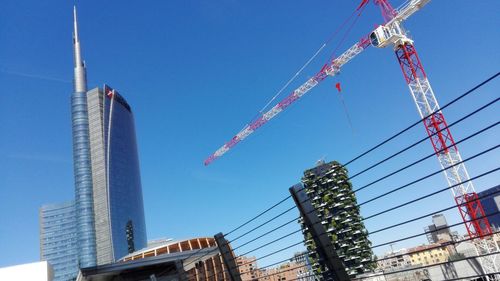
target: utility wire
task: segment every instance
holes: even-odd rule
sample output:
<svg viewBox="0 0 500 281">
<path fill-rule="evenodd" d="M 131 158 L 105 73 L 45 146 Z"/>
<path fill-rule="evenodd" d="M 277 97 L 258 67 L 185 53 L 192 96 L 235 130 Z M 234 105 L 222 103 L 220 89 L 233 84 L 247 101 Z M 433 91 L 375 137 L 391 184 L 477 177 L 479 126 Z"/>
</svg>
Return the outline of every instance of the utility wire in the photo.
<svg viewBox="0 0 500 281">
<path fill-rule="evenodd" d="M 393 189 L 385 193 L 376 196 L 357 205 L 360 206 L 372 202 L 388 195 L 412 185 L 423 180 L 431 177 L 451 168 L 464 163 L 492 150 L 496 149 L 499 145 L 490 148 L 465 159 L 452 165 L 446 167 L 415 180 L 411 182 L 401 186 Z M 498 125 L 500 122 L 497 122 L 493 124 L 461 140 L 457 144 L 461 142 L 486 131 Z"/>
<path fill-rule="evenodd" d="M 406 184 L 391 190 L 381 195 L 377 196 L 362 203 L 355 205 L 359 207 L 367 203 L 372 202 L 383 197 L 388 195 L 394 192 L 401 190 L 421 181 L 428 178 L 440 173 L 455 166 L 466 162 L 497 149 L 500 145 L 495 145 L 497 146 L 492 147 L 454 164 L 445 168 L 439 170 Z M 494 172 L 500 168 L 496 168 L 498 169 L 492 170 L 457 184 L 443 188 L 439 190 L 418 198 L 414 199 L 402 204 L 398 205 L 377 213 L 364 218 L 361 220 L 367 220 L 394 210 L 414 203 L 416 202 L 433 196 L 452 188 Z M 235 248 L 235 250 L 242 247 L 263 237 L 301 218 L 300 216 L 267 232 Z M 303 203 L 312 199 L 308 198 L 301 203 Z M 483 133 L 486 129 L 478 131 Z M 477 133 L 470 135 L 473 136 L 477 135 Z M 492 125 L 486 128 L 490 128 L 494 125 Z M 462 142 L 464 139 L 456 143 Z M 466 138 L 467 140 L 470 136 Z M 399 225 L 404 224 L 400 223 Z M 499 122 L 495 123 L 498 124 Z"/>
<path fill-rule="evenodd" d="M 243 256 L 244 256 L 255 251 L 267 246 L 281 240 L 294 234 L 298 233 L 302 231 L 302 229 L 298 229 L 300 230 L 297 230 L 288 234 L 282 236 L 270 242 L 264 244 L 251 250 L 246 252 L 243 254 L 240 255 Z"/>
<path fill-rule="evenodd" d="M 370 202 L 372 202 L 388 195 L 394 192 L 401 190 L 433 176 L 453 167 L 471 160 L 491 151 L 498 148 L 498 144 L 497 146 L 481 152 L 466 159 L 447 167 L 434 172 L 411 182 L 382 194 L 357 205 L 357 206 L 361 206 Z M 498 125 L 500 122 L 497 122 L 479 131 L 478 131 L 455 143 L 458 144 L 490 129 Z M 243 244 L 238 247 L 239 248 L 252 242 L 292 222 L 292 221 L 278 227 Z M 416 161 L 409 165 L 390 174 L 392 175 L 405 169 L 417 163 L 435 155 L 435 152 L 429 155 Z M 266 224 L 270 222 L 270 221 L 267 221 L 262 224 L 251 230 L 236 238 L 231 241 L 232 242 L 244 236 Z M 273 220 L 295 208 L 295 206 L 276 216 L 270 220 Z M 436 194 L 455 186 L 451 186 L 434 193 Z M 485 108 L 487 108 L 484 106 L 474 112 L 476 113 Z M 426 197 L 415 200 L 415 202 L 422 199 L 427 198 Z M 495 102 L 491 102 L 487 104 L 489 106 Z M 342 181 L 345 182 L 349 181 L 349 179 Z M 307 198 L 303 203 L 311 198 Z M 466 116 L 472 116 L 470 114 Z M 444 149 L 440 150 L 444 152 Z M 356 193 L 353 190 L 352 193 Z M 364 218 L 369 219 L 370 217 Z M 460 120 L 464 120 L 463 118 Z M 385 176 L 381 178 L 385 178 Z M 375 216 L 380 214 L 376 214 Z M 300 217 L 296 218 L 299 219 Z"/>
<path fill-rule="evenodd" d="M 457 184 L 443 188 L 439 190 L 404 203 L 377 213 L 361 219 L 362 221 L 370 219 L 374 217 L 414 203 L 423 199 L 428 198 L 454 187 L 473 180 L 480 178 L 496 171 L 500 170 L 500 167 L 489 171 L 479 175 Z M 455 164 L 456 165 L 460 164 L 492 151 L 500 146 L 500 144 L 489 149 L 483 151 L 460 162 Z M 254 249 L 240 256 L 243 256 L 254 251 L 262 248 L 300 231 L 300 230 L 288 234 Z M 238 247 L 239 248 L 264 236 L 300 218 L 299 216 L 298 218 L 290 221 L 256 238 Z M 395 225 L 395 226 L 404 224 L 409 222 L 410 221 L 404 222 Z M 434 173 L 439 173 L 443 170 L 440 170 Z M 394 227 L 386 227 L 384 230 Z M 379 229 L 375 232 L 383 231 Z M 415 181 L 410 184 L 416 183 Z M 356 206 L 362 205 L 361 203 Z M 414 221 L 415 219 L 409 220 Z M 454 167 L 451 166 L 447 168 Z M 408 184 L 404 186 L 409 186 Z M 422 178 L 429 177 L 427 176 Z M 309 213 L 313 212 L 314 210 L 310 212 Z"/>
<path fill-rule="evenodd" d="M 241 228 L 260 217 L 286 201 L 290 198 L 291 198 L 291 195 L 288 196 L 267 209 L 246 222 L 242 224 L 226 234 L 227 235 L 228 235 Z M 205 253 L 204 255 L 188 263 L 186 266 L 196 262 L 200 260 L 205 257 L 209 253 Z M 255 230 L 260 227 L 271 221 L 284 214 L 285 213 L 283 213 L 279 215 L 274 217 L 270 220 L 253 229 L 252 231 Z M 248 234 L 249 232 L 246 233 L 232 240 L 228 244 Z M 202 249 L 199 249 L 199 250 L 188 257 L 189 258 L 199 253 Z M 290 211 L 290 210 L 294 208 L 289 208 L 286 212 Z"/>
<path fill-rule="evenodd" d="M 262 248 L 278 241 L 302 230 L 299 230 L 294 232 L 287 234 L 277 239 L 265 244 L 245 253 L 239 256 L 244 256 L 254 251 Z M 441 190 L 419 198 L 415 200 L 410 201 L 402 205 L 407 205 L 408 205 L 424 198 L 427 198 L 433 196 L 438 193 L 451 188 L 454 186 L 450 186 L 452 187 L 447 187 Z M 381 247 L 379 246 L 387 245 L 394 242 L 398 242 L 430 233 L 431 232 L 423 232 L 425 233 L 403 238 L 398 240 L 385 243 L 380 245 L 374 246 L 371 248 Z M 496 171 L 500 170 L 500 167 L 489 171 L 469 179 L 469 180 L 462 182 L 457 185 L 480 178 Z M 394 207 L 378 213 L 376 215 L 391 211 L 395 208 Z M 450 226 L 451 227 L 461 224 L 465 224 L 467 222 L 460 222 L 460 223 Z M 493 149 L 489 149 L 484 151 L 481 154 L 487 153 Z M 361 220 L 366 220 L 374 216 L 371 216 Z M 405 222 L 398 224 L 400 225 L 406 223 Z M 500 146 L 498 144 L 496 147 Z M 470 221 L 475 221 L 474 219 Z M 400 205 L 396 207 L 402 206 Z"/>
<path fill-rule="evenodd" d="M 255 220 L 263 215 L 281 204 L 291 197 L 290 195 L 285 198 L 284 198 L 277 203 L 270 207 L 264 211 L 260 213 L 251 219 L 244 223 L 232 230 L 225 234 L 225 236 L 229 235 L 234 232 L 238 230 L 251 222 Z"/>
<path fill-rule="evenodd" d="M 258 260 L 268 257 L 282 251 L 300 244 L 306 242 L 303 240 L 286 247 L 278 250 L 266 255 L 238 266 L 237 267 L 246 265 L 257 261 Z M 482 217 L 467 221 L 464 221 L 448 226 L 452 227 L 470 222 L 500 213 L 500 212 L 495 212 Z M 433 231 L 429 231 L 397 240 L 398 241 L 410 239 L 419 236 L 425 235 Z M 295 233 L 291 233 L 275 240 L 267 244 L 260 247 L 261 248 L 277 241 Z M 454 244 L 459 243 L 470 240 L 476 239 L 478 238 L 471 238 L 458 241 L 451 242 L 448 244 Z M 287 259 L 282 261 L 269 265 L 265 267 L 261 267 L 262 269 L 276 265 L 291 259 Z M 378 247 L 389 244 L 395 242 L 393 241 L 374 246 L 373 245 L 372 249 Z M 432 249 L 442 247 L 441 245 L 435 247 L 422 250 L 422 251 L 426 251 Z M 239 256 L 242 257 L 257 249 L 255 249 Z M 254 270 L 249 271 L 241 272 L 241 274 L 249 273 Z M 489 195 L 480 197 L 490 197 L 494 194 Z M 421 251 L 416 251 L 413 253 L 417 253 Z M 385 260 L 383 259 L 379 259 L 378 261 Z M 489 235 L 497 234 L 493 233 Z M 323 234 L 324 235 L 327 233 Z M 229 268 L 232 269 L 234 268 Z"/>
<path fill-rule="evenodd" d="M 233 242 L 237 240 L 242 237 L 243 237 L 257 229 L 258 229 L 263 226 L 278 218 L 296 208 L 296 206 L 292 206 L 286 210 L 270 219 L 254 228 L 239 236 L 230 241 L 229 243 Z M 291 197 L 290 195 L 289 197 Z"/>
<path fill-rule="evenodd" d="M 433 232 L 435 231 L 425 231 L 425 232 L 413 235 L 387 242 L 379 244 L 376 245 L 371 247 L 372 249 L 380 247 L 407 240 L 428 234 Z M 490 216 L 495 215 L 500 213 L 500 211 L 497 211 L 490 214 L 473 219 L 463 221 L 447 226 L 451 228 L 463 224 L 464 224 L 476 221 L 480 219 L 486 218 Z"/>
<path fill-rule="evenodd" d="M 449 262 L 440 262 L 442 263 L 437 263 L 418 267 L 410 268 L 405 269 L 396 271 L 384 272 L 384 276 L 386 275 L 390 275 L 405 272 L 411 271 L 415 271 L 431 267 L 439 266 L 451 263 Z M 462 258 L 452 261 L 453 263 L 456 262 L 466 260 L 471 260 L 488 256 L 500 253 L 500 252 L 496 252 L 483 254 L 475 256 Z M 495 272 L 493 273 L 487 273 L 479 275 L 469 276 L 460 277 L 451 279 L 445 279 L 448 280 L 459 280 L 478 277 L 483 277 L 487 275 L 491 275 L 500 273 L 500 272 Z M 362 279 L 356 279 L 354 280 L 359 281 L 364 280 Z"/>
<path fill-rule="evenodd" d="M 404 167 L 393 172 L 374 181 L 369 184 L 370 185 L 374 184 L 374 183 L 400 172 L 403 170 L 408 168 L 435 155 L 435 153 L 432 153 Z M 495 123 L 490 125 L 466 137 L 455 143 L 455 144 L 459 144 L 476 136 L 480 134 L 497 126 L 500 122 Z M 433 172 L 425 177 L 430 177 L 458 164 L 465 162 L 471 159 L 466 159 L 444 168 L 434 173 Z M 361 205 L 368 203 L 385 196 L 388 194 L 382 194 L 366 201 L 360 204 Z M 406 185 L 400 187 L 390 191 L 389 193 L 399 190 L 406 187 Z M 447 148 L 444 148 L 440 150 L 439 149 L 438 153 L 442 152 Z M 355 190 L 351 192 L 354 193 L 360 189 Z M 423 180 L 425 178 L 422 178 L 415 181 Z M 407 185 L 415 183 L 416 182 L 412 182 Z M 363 186 L 366 187 L 367 185 Z"/>
<path fill-rule="evenodd" d="M 411 252 L 411 254 L 424 252 L 427 251 L 436 249 L 451 245 L 454 245 L 478 239 L 482 239 L 480 238 L 474 237 L 470 237 L 468 238 L 463 239 L 456 241 L 447 241 L 446 243 L 440 244 L 420 250 L 418 250 Z M 392 259 L 394 259 L 394 257 L 400 256 L 399 254 L 393 256 L 381 258 L 377 259 L 377 262 Z M 496 231 L 498 232 L 493 232 L 489 235 L 487 236 L 492 236 L 498 234 L 500 234 L 500 231 Z M 400 255 L 405 255 L 410 253 L 404 253 L 406 254 L 402 254 Z M 495 214 L 491 214 L 489 215 L 493 215 Z"/>
<path fill-rule="evenodd" d="M 431 137 L 437 134 L 446 129 L 448 129 L 457 124 L 481 111 L 497 102 L 500 98 L 497 98 L 468 114 L 448 125 L 444 128 L 434 133 L 427 137 L 423 138 L 420 140 L 403 149 L 392 155 L 361 171 L 350 177 L 350 179 L 352 179 L 358 176 L 385 162 L 406 151 L 427 140 Z M 358 191 L 364 189 L 362 188 L 355 190 Z"/>
<path fill-rule="evenodd" d="M 412 222 L 417 221 L 424 218 L 427 218 L 433 215 L 445 212 L 452 209 L 457 208 L 457 204 L 454 204 L 446 208 L 430 213 L 411 219 L 395 224 L 386 227 L 380 228 L 374 231 L 369 232 L 368 235 L 370 235 L 390 229 Z M 478 200 L 486 198 L 491 197 L 496 194 L 500 194 L 500 190 L 498 190 L 493 193 L 481 196 L 480 196 L 476 199 Z"/>
<path fill-rule="evenodd" d="M 237 265 L 238 268 L 245 265 L 253 263 L 282 251 L 293 247 L 300 244 L 304 243 L 305 241 L 303 240 L 281 249 L 255 259 L 248 262 Z M 288 258 L 283 260 L 261 267 L 259 267 L 259 269 L 263 269 L 271 267 L 285 262 L 290 260 L 290 258 Z M 309 252 L 305 252 L 293 257 L 300 257 L 306 255 L 311 253 Z M 250 273 L 256 269 L 251 269 L 251 270 L 240 272 L 241 275 L 244 274 Z M 237 257 L 243 257 L 241 255 Z M 232 270 L 235 267 L 231 267 Z"/>
<path fill-rule="evenodd" d="M 459 164 L 463 163 L 479 156 L 489 151 L 482 151 L 484 152 L 475 155 L 464 160 L 463 161 L 447 167 L 421 178 L 383 194 L 359 204 L 357 205 L 360 206 L 381 198 L 399 190 L 403 189 L 423 180 L 440 173 Z M 434 156 L 436 153 L 434 152 L 406 166 L 395 171 L 372 182 L 362 187 L 352 191 L 354 193 L 386 178 L 400 172 L 425 160 Z M 493 100 L 454 122 L 450 125 L 433 134 L 433 135 L 454 125 L 457 124 L 492 105 L 496 103 L 500 98 L 497 98 Z M 461 143 L 474 137 L 498 125 L 500 122 L 497 122 L 487 127 L 482 129 L 455 143 L 456 145 Z M 400 153 L 407 150 L 410 147 L 412 147 L 428 138 L 424 138 L 408 147 L 395 154 L 390 157 L 391 158 Z M 248 234 L 254 230 L 268 223 L 268 221 L 249 231 L 237 238 L 232 240 L 233 241 L 243 236 Z M 343 182 L 347 182 L 354 177 L 354 176 L 342 181 Z M 444 151 L 444 148 L 437 152 L 439 153 Z M 378 162 L 377 166 L 383 162 Z M 245 245 L 249 243 L 248 241 Z M 359 173 L 355 175 L 359 175 Z M 289 210 L 285 211 L 288 212 Z"/>
<path fill-rule="evenodd" d="M 259 239 L 281 228 L 292 223 L 297 221 L 300 217 L 297 217 L 267 232 L 257 237 L 252 239 L 252 240 L 246 242 L 233 249 L 233 251 L 234 251 L 242 247 Z"/>
<path fill-rule="evenodd" d="M 421 119 L 420 119 L 411 125 L 388 138 L 357 156 L 344 164 L 346 166 L 356 161 L 375 150 L 392 140 L 396 138 L 414 127 L 419 124 L 426 119 L 431 116 L 438 112 L 443 110 L 458 101 L 465 97 L 474 92 L 481 87 L 490 82 L 499 76 L 500 72 L 498 72 L 480 83 L 461 95 L 451 101 L 447 103 L 438 110 L 433 112 Z"/>
<path fill-rule="evenodd" d="M 291 245 L 269 254 L 242 264 L 236 267 L 242 266 L 256 262 L 256 261 L 267 257 L 276 253 L 292 247 L 306 241 L 301 241 Z M 477 239 L 477 237 L 471 238 L 463 239 L 459 241 L 451 241 L 444 246 L 448 245 L 452 245 L 472 240 Z M 289 258 L 284 260 L 268 265 L 264 267 L 259 267 L 259 269 L 264 269 L 276 265 L 280 264 L 294 258 Z M 443 245 L 436 245 L 438 246 L 427 248 L 422 250 L 411 252 L 413 253 L 417 253 L 434 249 L 443 247 Z M 468 222 L 473 221 L 486 217 L 498 214 L 499 212 L 494 212 L 483 217 L 477 218 Z M 458 225 L 468 223 L 466 222 L 460 222 L 448 227 L 453 227 Z M 247 270 L 249 271 L 244 271 L 239 274 L 242 274 L 250 273 L 255 270 Z M 386 258 L 379 259 L 376 261 L 380 261 L 393 258 L 395 257 L 388 257 Z M 425 232 L 417 236 L 425 235 L 431 232 Z M 494 232 L 486 236 L 494 235 L 500 232 Z M 306 252 L 297 256 L 302 256 L 310 253 Z M 301 266 L 290 269 L 291 270 L 302 267 L 302 264 Z M 245 255 L 245 254 L 239 256 L 241 257 Z M 379 246 L 374 246 L 373 248 L 377 247 Z M 229 268 L 233 270 L 233 267 Z M 282 273 L 287 271 L 281 271 Z M 266 276 L 271 276 L 270 274 Z"/>
<path fill-rule="evenodd" d="M 437 112 L 441 111 L 465 97 L 474 92 L 481 87 L 490 82 L 499 76 L 500 72 L 498 72 L 480 83 L 461 95 L 451 101 L 447 103 L 438 110 L 432 113 L 417 121 L 411 125 L 392 136 L 388 138 L 364 152 L 349 161 L 343 165 L 346 166 L 354 162 L 375 150 L 394 139 L 406 132 Z M 292 196 L 287 196 L 274 205 L 267 209 L 251 219 L 232 230 L 226 233 L 225 235 L 229 235 L 234 232 L 248 224 L 268 212 L 282 203 Z"/>
<path fill-rule="evenodd" d="M 363 220 L 367 220 L 380 215 L 400 208 L 414 203 L 421 200 L 428 198 L 440 193 L 467 182 L 469 182 L 476 179 L 497 171 L 500 170 L 500 166 L 496 168 L 488 171 L 484 173 L 456 184 L 449 186 L 446 187 L 431 193 L 406 202 L 387 209 L 383 211 L 373 214 L 364 218 Z M 500 145 L 496 145 L 496 146 L 485 151 L 479 154 L 482 154 L 493 150 L 499 147 Z M 470 157 L 468 160 L 473 157 Z M 463 163 L 464 161 L 460 162 Z"/>
<path fill-rule="evenodd" d="M 344 166 L 349 164 L 379 147 L 403 133 L 422 121 L 422 120 L 428 117 L 426 117 L 393 136 L 372 148 L 348 162 Z M 292 196 L 288 196 L 277 203 L 241 225 L 226 234 L 228 235 L 250 223 L 289 199 Z M 470 90 L 453 100 L 441 108 L 442 110 L 460 99 L 473 92 L 480 87 L 489 82 L 497 77 L 500 73 L 498 73 L 493 76 L 489 78 Z M 449 127 L 458 123 L 489 106 L 499 100 L 498 98 L 493 101 L 460 119 L 448 126 Z M 369 184 L 370 185 L 374 184 L 374 183 L 393 175 L 409 167 L 408 166 L 396 171 Z M 366 185 L 361 188 L 353 191 L 354 192 L 358 191 L 367 187 L 369 185 Z M 238 239 L 250 233 L 251 231 L 239 236 Z M 469 137 L 460 141 L 455 144 L 457 144 L 467 139 L 473 137 L 469 135 Z M 255 230 L 268 223 L 268 222 L 253 229 L 252 231 Z M 435 155 L 434 153 L 425 158 L 425 159 L 429 158 Z M 376 165 L 383 163 L 389 159 L 381 161 Z M 245 245 L 256 240 L 257 239 L 252 240 L 252 241 L 245 243 Z M 416 164 L 415 162 L 411 164 L 411 166 Z M 274 217 L 272 220 L 276 219 L 278 217 Z M 263 237 L 263 235 L 256 239 Z M 389 158 L 395 157 L 394 155 Z M 374 167 L 373 165 L 369 170 Z M 418 142 L 417 143 L 422 142 L 422 140 Z M 400 152 L 395 155 L 402 153 Z M 351 178 L 344 181 L 350 180 Z M 497 122 L 495 125 L 499 124 Z M 481 131 L 477 133 L 484 132 Z M 428 138 L 422 139 L 424 140 Z M 368 202 L 364 202 L 364 204 Z M 269 233 L 273 231 L 267 232 Z M 237 239 L 233 239 L 233 241 Z M 431 116 L 432 114 L 428 115 Z"/>
</svg>

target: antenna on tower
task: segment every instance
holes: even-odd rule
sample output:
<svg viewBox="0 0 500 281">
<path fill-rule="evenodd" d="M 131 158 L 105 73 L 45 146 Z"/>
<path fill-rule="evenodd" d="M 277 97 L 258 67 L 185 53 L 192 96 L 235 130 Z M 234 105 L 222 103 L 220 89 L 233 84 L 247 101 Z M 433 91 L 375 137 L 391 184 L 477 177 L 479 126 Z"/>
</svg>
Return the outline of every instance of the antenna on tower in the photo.
<svg viewBox="0 0 500 281">
<path fill-rule="evenodd" d="M 83 60 L 81 54 L 81 49 L 78 30 L 77 19 L 76 6 L 74 6 L 73 15 L 74 13 L 74 23 L 73 40 L 74 62 L 74 92 L 86 92 L 87 90 L 86 72 L 86 68 Z"/>
</svg>

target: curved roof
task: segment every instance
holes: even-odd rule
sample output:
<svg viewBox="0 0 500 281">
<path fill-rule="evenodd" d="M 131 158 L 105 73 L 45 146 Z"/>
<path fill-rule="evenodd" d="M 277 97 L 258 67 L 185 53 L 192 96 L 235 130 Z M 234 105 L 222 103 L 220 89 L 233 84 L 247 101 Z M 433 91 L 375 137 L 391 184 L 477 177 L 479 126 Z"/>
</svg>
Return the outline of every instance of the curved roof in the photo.
<svg viewBox="0 0 500 281">
<path fill-rule="evenodd" d="M 127 261 L 140 259 L 148 257 L 181 252 L 192 251 L 192 250 L 208 248 L 217 247 L 214 237 L 202 237 L 200 238 L 194 238 L 183 240 L 175 240 L 171 239 L 159 240 L 154 241 L 147 247 L 140 250 L 134 252 L 120 259 L 120 261 Z"/>
</svg>

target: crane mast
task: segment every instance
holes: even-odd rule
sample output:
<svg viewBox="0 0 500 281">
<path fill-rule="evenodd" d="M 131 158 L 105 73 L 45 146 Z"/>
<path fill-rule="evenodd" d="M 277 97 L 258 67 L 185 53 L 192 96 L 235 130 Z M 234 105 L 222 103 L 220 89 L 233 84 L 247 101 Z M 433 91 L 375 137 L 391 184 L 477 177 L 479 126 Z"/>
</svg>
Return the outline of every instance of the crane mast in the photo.
<svg viewBox="0 0 500 281">
<path fill-rule="evenodd" d="M 481 238 L 475 240 L 476 252 L 481 255 L 493 253 L 498 251 L 498 246 L 491 236 L 493 232 L 466 168 L 464 163 L 445 120 L 413 43 L 407 36 L 401 25 L 401 21 L 407 18 L 409 14 L 419 9 L 430 0 L 411 0 L 398 14 L 384 9 L 393 9 L 387 0 L 376 1 L 383 11 L 383 15 L 394 15 L 394 18 L 386 18 L 387 23 L 376 28 L 370 35 L 372 45 L 376 47 L 385 47 L 392 44 L 403 74 L 426 130 L 454 198 L 467 231 L 470 238 Z M 496 255 L 490 255 L 480 258 L 481 264 L 485 273 L 497 273 Z"/>
</svg>

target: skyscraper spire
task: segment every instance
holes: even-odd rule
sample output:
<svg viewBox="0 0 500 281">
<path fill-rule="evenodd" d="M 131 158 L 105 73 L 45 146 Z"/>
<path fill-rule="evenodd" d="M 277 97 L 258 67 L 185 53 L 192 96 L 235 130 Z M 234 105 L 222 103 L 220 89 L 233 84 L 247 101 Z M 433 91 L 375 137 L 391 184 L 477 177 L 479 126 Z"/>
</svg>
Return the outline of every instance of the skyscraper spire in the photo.
<svg viewBox="0 0 500 281">
<path fill-rule="evenodd" d="M 74 28 L 73 37 L 74 59 L 74 92 L 87 92 L 86 70 L 84 62 L 81 55 L 81 50 L 78 32 L 76 6 L 74 6 Z"/>
</svg>

